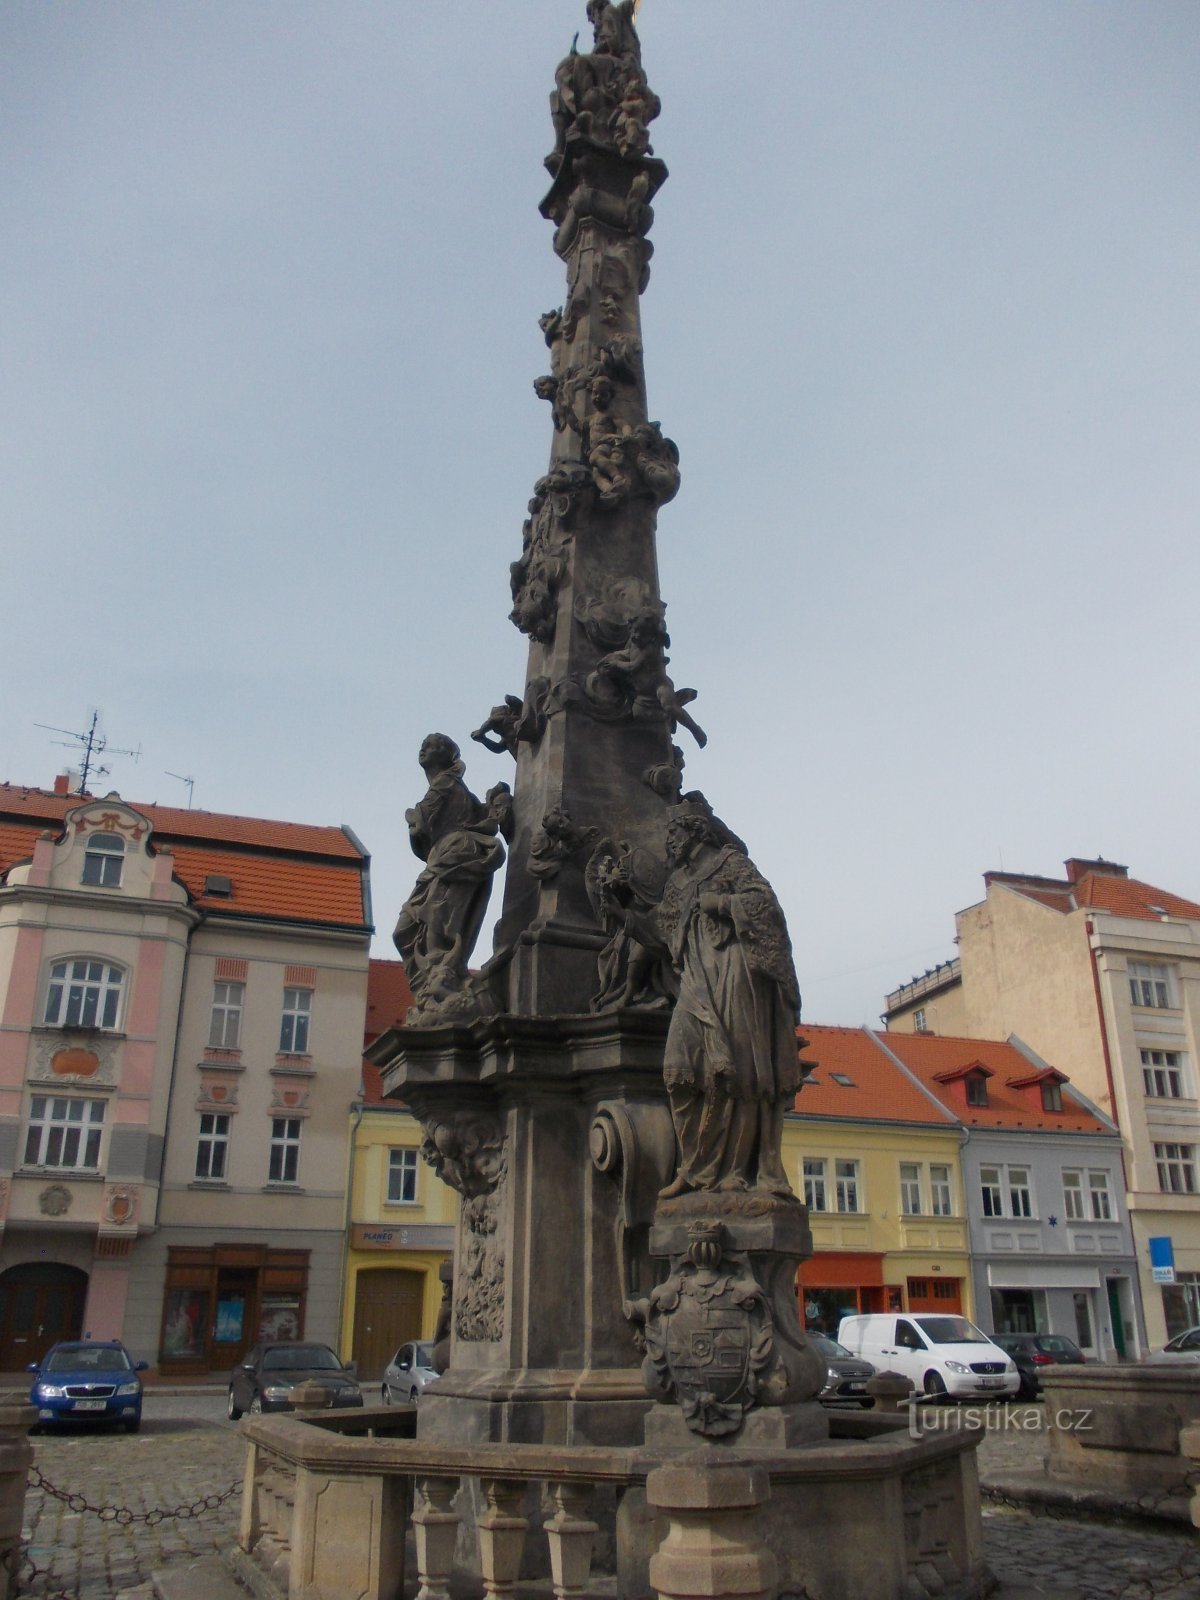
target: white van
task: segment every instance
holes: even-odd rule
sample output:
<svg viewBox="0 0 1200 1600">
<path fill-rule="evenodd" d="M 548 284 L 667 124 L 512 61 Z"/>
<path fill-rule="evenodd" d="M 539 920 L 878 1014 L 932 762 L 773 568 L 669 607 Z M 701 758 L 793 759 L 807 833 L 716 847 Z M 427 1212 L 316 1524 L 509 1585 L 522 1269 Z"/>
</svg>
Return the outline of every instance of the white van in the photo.
<svg viewBox="0 0 1200 1600">
<path fill-rule="evenodd" d="M 961 1315 L 924 1313 L 851 1315 L 842 1319 L 837 1338 L 855 1355 L 873 1363 L 879 1371 L 896 1371 L 912 1380 L 916 1394 L 1004 1398 L 1017 1392 L 1020 1380 L 1015 1363 L 979 1329 Z"/>
</svg>

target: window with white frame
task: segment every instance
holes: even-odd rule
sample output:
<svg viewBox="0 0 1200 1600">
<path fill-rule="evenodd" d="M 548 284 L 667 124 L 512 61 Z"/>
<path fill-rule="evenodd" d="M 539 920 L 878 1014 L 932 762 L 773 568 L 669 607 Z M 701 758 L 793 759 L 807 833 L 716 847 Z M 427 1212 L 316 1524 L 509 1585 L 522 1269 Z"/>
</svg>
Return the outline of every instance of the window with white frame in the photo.
<svg viewBox="0 0 1200 1600">
<path fill-rule="evenodd" d="M 1015 1219 L 1031 1218 L 1034 1214 L 1029 1168 L 1011 1165 L 1008 1169 L 1008 1188 L 1010 1215 Z"/>
<path fill-rule="evenodd" d="M 859 1194 L 859 1162 L 855 1159 L 840 1159 L 835 1159 L 835 1188 L 837 1211 L 844 1213 L 856 1213 L 860 1211 Z"/>
<path fill-rule="evenodd" d="M 416 1148 L 391 1148 L 388 1153 L 387 1202 L 391 1204 L 417 1204 L 418 1154 Z"/>
<path fill-rule="evenodd" d="M 1086 1220 L 1084 1189 L 1084 1176 L 1082 1170 L 1064 1169 L 1062 1175 L 1064 1202 L 1064 1214 L 1067 1221 L 1079 1221 Z"/>
<path fill-rule="evenodd" d="M 917 1216 L 922 1214 L 921 1171 L 919 1164 L 901 1162 L 900 1167 L 901 1211 L 905 1216 Z"/>
<path fill-rule="evenodd" d="M 950 1217 L 953 1213 L 951 1175 L 950 1166 L 941 1164 L 931 1164 L 929 1168 L 932 1212 L 935 1217 Z"/>
<path fill-rule="evenodd" d="M 823 1212 L 827 1210 L 826 1175 L 826 1163 L 823 1159 L 804 1157 L 802 1163 L 804 1198 L 805 1205 L 810 1212 Z"/>
<path fill-rule="evenodd" d="M 1115 1211 L 1108 1171 L 1104 1169 L 1064 1169 L 1062 1173 L 1065 1218 L 1069 1221 L 1110 1221 L 1114 1219 Z"/>
<path fill-rule="evenodd" d="M 289 1054 L 307 1054 L 312 997 L 312 991 L 306 988 L 286 987 L 284 991 L 280 1036 L 279 1052 Z"/>
<path fill-rule="evenodd" d="M 1042 1110 L 1049 1112 L 1062 1112 L 1063 1108 L 1061 1086 L 1058 1081 L 1046 1079 L 1040 1084 Z"/>
<path fill-rule="evenodd" d="M 923 1007 L 917 1007 L 913 1013 L 913 1023 L 914 1031 L 920 1033 L 928 1031 L 926 1009 Z"/>
<path fill-rule="evenodd" d="M 1004 1215 L 1001 1181 L 1001 1168 L 989 1165 L 980 1167 L 981 1200 L 984 1216 L 988 1218 L 998 1218 Z"/>
<path fill-rule="evenodd" d="M 1183 1069 L 1180 1051 L 1149 1048 L 1141 1048 L 1140 1053 L 1145 1095 L 1152 1098 L 1181 1098 L 1184 1094 Z"/>
<path fill-rule="evenodd" d="M 1169 967 L 1158 963 L 1132 961 L 1128 962 L 1128 976 L 1132 1003 L 1136 1006 L 1152 1008 L 1168 1008 L 1172 1005 Z"/>
<path fill-rule="evenodd" d="M 1087 1177 L 1092 1219 L 1102 1221 L 1113 1221 L 1114 1212 L 1107 1172 L 1103 1169 L 1088 1170 Z"/>
<path fill-rule="evenodd" d="M 81 883 L 86 886 L 113 888 L 120 886 L 125 848 L 125 843 L 120 835 L 106 832 L 95 832 L 86 837 Z"/>
<path fill-rule="evenodd" d="M 32 1099 L 24 1155 L 25 1165 L 67 1170 L 94 1170 L 98 1169 L 105 1108 L 103 1100 L 34 1095 Z"/>
<path fill-rule="evenodd" d="M 1192 1144 L 1171 1143 L 1154 1143 L 1154 1151 L 1160 1188 L 1164 1193 L 1197 1193 L 1196 1147 Z"/>
<path fill-rule="evenodd" d="M 58 961 L 51 966 L 43 1023 L 51 1026 L 116 1030 L 119 1022 L 124 974 L 121 968 L 105 961 L 86 958 Z"/>
<path fill-rule="evenodd" d="M 240 1046 L 240 1034 L 245 988 L 243 983 L 217 980 L 214 984 L 214 994 L 208 1043 L 210 1048 L 235 1050 Z"/>
<path fill-rule="evenodd" d="M 201 1113 L 197 1148 L 195 1174 L 197 1180 L 224 1180 L 226 1176 L 231 1117 L 224 1113 Z"/>
<path fill-rule="evenodd" d="M 301 1134 L 301 1118 L 273 1118 L 269 1158 L 269 1181 L 273 1183 L 295 1183 L 297 1179 Z"/>
</svg>

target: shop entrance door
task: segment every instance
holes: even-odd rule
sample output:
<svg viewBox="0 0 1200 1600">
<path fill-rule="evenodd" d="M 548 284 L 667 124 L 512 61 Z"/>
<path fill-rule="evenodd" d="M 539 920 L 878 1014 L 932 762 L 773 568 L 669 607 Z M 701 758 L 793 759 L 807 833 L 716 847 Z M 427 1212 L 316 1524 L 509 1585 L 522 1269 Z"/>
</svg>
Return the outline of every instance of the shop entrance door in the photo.
<svg viewBox="0 0 1200 1600">
<path fill-rule="evenodd" d="M 255 1341 L 258 1325 L 258 1304 L 259 1274 L 257 1269 L 219 1267 L 217 1275 L 216 1303 L 210 1343 L 210 1369 L 217 1371 L 227 1371 L 237 1364 Z"/>
<path fill-rule="evenodd" d="M 81 1338 L 88 1275 L 79 1269 L 57 1263 L 37 1263 L 14 1267 L 0 1276 L 0 1371 L 20 1371 L 30 1362 L 39 1361 L 49 1348 L 57 1342 Z"/>
<path fill-rule="evenodd" d="M 421 1338 L 424 1273 L 412 1270 L 386 1268 L 361 1270 L 355 1279 L 355 1309 L 352 1352 L 360 1379 L 380 1378 L 385 1367 L 400 1344 Z"/>
</svg>

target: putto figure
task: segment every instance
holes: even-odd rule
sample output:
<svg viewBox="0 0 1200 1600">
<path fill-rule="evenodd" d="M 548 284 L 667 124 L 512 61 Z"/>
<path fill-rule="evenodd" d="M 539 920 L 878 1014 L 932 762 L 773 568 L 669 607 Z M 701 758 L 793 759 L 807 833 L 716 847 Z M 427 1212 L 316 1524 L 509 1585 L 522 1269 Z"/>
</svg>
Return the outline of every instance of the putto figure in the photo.
<svg viewBox="0 0 1200 1600">
<path fill-rule="evenodd" d="M 782 1119 L 798 1090 L 801 1076 L 796 1036 L 799 996 L 785 919 L 772 889 L 747 855 L 744 845 L 716 818 L 702 795 L 694 791 L 672 810 L 666 837 L 669 870 L 660 902 L 649 914 L 638 909 L 625 864 L 610 860 L 602 874 L 604 894 L 633 922 L 639 941 L 668 958 L 679 987 L 665 1046 L 664 1075 L 679 1152 L 678 1173 L 659 1198 L 668 1199 L 693 1191 L 764 1191 L 785 1198 L 793 1195 L 781 1161 Z"/>
<path fill-rule="evenodd" d="M 459 746 L 444 734 L 433 733 L 423 740 L 418 758 L 430 785 L 423 799 L 405 814 L 413 851 L 426 864 L 401 911 L 392 938 L 402 958 L 415 1001 L 406 1018 L 410 1024 L 423 1025 L 478 1016 L 486 1007 L 481 992 L 469 979 L 467 965 L 483 923 L 492 877 L 506 858 L 502 839 L 510 839 L 512 828 L 512 796 L 506 783 L 489 789 L 485 803 L 478 800 L 466 786 Z"/>
</svg>

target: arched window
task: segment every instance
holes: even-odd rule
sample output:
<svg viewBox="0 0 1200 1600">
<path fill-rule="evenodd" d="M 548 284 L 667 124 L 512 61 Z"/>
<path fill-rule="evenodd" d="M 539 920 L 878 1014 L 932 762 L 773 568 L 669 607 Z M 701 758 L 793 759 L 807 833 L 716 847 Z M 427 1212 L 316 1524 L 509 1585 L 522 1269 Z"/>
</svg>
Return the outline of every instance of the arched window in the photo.
<svg viewBox="0 0 1200 1600">
<path fill-rule="evenodd" d="M 45 1026 L 116 1029 L 119 1020 L 124 974 L 121 968 L 105 961 L 86 958 L 57 961 L 51 968 L 44 1018 Z"/>
<path fill-rule="evenodd" d="M 95 832 L 86 837 L 83 869 L 81 881 L 83 885 L 113 888 L 120 885 L 125 845 L 121 835 L 105 832 Z"/>
</svg>

